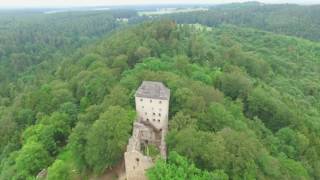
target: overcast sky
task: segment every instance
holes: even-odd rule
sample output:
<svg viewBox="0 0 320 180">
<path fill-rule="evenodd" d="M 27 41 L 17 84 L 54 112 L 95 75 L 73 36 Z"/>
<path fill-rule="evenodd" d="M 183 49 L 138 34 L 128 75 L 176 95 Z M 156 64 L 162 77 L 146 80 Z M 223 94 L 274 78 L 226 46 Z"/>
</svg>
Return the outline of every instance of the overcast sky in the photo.
<svg viewBox="0 0 320 180">
<path fill-rule="evenodd" d="M 82 6 L 93 5 L 91 6 L 100 5 L 132 5 L 139 4 L 137 5 L 144 4 L 183 4 L 187 3 L 190 4 L 201 3 L 205 4 L 212 3 L 212 4 L 217 3 L 241 2 L 249 1 L 247 0 L 0 0 L 0 7 L 8 7 L 17 6 L 22 7 L 27 6 L 34 7 L 49 6 L 53 7 L 62 6 Z M 320 4 L 320 0 L 258 0 L 266 3 L 289 3 L 310 4 Z"/>
</svg>

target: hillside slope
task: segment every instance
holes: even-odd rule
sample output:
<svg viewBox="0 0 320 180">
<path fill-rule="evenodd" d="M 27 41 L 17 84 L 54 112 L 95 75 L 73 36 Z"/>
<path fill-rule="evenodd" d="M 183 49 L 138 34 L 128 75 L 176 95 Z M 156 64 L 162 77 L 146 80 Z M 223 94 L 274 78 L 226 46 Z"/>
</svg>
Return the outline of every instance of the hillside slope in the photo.
<svg viewBox="0 0 320 180">
<path fill-rule="evenodd" d="M 161 17 L 169 18 L 175 20 L 179 23 L 199 23 L 205 25 L 217 27 L 223 24 L 231 24 L 243 27 L 249 27 L 272 32 L 301 37 L 315 41 L 320 41 L 320 22 L 319 17 L 320 9 L 320 5 L 307 6 L 288 4 L 264 4 L 256 2 L 249 2 L 247 3 L 238 3 L 214 6 L 205 12 L 181 13 L 173 14 Z"/>
<path fill-rule="evenodd" d="M 169 124 L 170 130 L 167 140 L 170 157 L 168 162 L 158 161 L 155 167 L 148 172 L 149 179 L 172 179 L 176 178 L 189 179 L 193 178 L 210 179 L 301 179 L 320 179 L 320 173 L 320 137 L 320 84 L 319 80 L 320 74 L 320 44 L 301 39 L 250 29 L 240 28 L 232 26 L 223 26 L 207 31 L 200 30 L 191 26 L 182 26 L 169 21 L 150 22 L 116 32 L 97 43 L 81 49 L 68 58 L 55 62 L 57 68 L 41 83 L 27 86 L 8 103 L 0 103 L 0 147 L 1 152 L 0 179 L 24 179 L 35 176 L 41 169 L 48 167 L 48 179 L 68 179 L 93 173 L 100 174 L 120 161 L 130 134 L 134 117 L 134 92 L 143 80 L 163 81 L 171 90 L 170 120 Z M 5 97 L 0 95 L 0 102 L 4 102 Z"/>
</svg>

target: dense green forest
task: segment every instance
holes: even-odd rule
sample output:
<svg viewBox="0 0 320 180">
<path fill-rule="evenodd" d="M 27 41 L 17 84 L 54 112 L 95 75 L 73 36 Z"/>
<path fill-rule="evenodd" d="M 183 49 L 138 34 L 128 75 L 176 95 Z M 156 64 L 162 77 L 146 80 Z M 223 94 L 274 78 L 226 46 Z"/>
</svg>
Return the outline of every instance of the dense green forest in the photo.
<svg viewBox="0 0 320 180">
<path fill-rule="evenodd" d="M 119 17 L 129 17 L 134 15 L 130 11 L 124 12 L 72 12 L 53 14 L 44 14 L 39 12 L 27 11 L 6 11 L 2 10 L 0 13 L 0 22 L 1 26 L 0 31 L 0 83 L 9 82 L 18 78 L 20 74 L 32 69 L 34 65 L 42 64 L 44 66 L 49 66 L 57 64 L 51 61 L 62 59 L 67 55 L 77 48 L 88 45 L 96 40 L 100 37 L 106 36 L 107 33 L 120 26 L 122 24 L 114 20 Z M 1 88 L 5 88 L 4 84 Z"/>
<path fill-rule="evenodd" d="M 290 4 L 284 4 L 276 5 L 264 4 L 257 2 L 250 2 L 246 3 L 237 3 L 224 5 L 214 6 L 207 11 L 203 12 L 203 11 L 187 13 L 178 13 L 167 15 L 164 17 L 173 19 L 180 23 L 198 23 L 209 26 L 219 26 L 225 24 L 231 24 L 244 27 L 248 27 L 289 35 L 301 37 L 311 40 L 318 41 L 320 40 L 320 5 L 305 6 Z"/>
<path fill-rule="evenodd" d="M 251 25 L 233 23 L 220 25 L 213 28 L 207 28 L 194 25 L 182 25 L 170 20 L 156 20 L 126 27 L 116 20 L 117 16 L 137 18 L 134 12 L 124 12 L 123 14 L 94 12 L 67 13 L 48 15 L 39 15 L 29 14 L 22 16 L 8 14 L 0 18 L 1 25 L 0 72 L 0 180 L 13 179 L 17 180 L 32 179 L 43 169 L 48 169 L 48 180 L 76 179 L 80 177 L 98 176 L 121 161 L 132 130 L 132 123 L 135 117 L 134 104 L 134 92 L 143 80 L 163 81 L 171 90 L 169 133 L 166 139 L 169 152 L 168 161 L 159 159 L 154 167 L 146 173 L 150 180 L 166 179 L 320 179 L 320 43 L 304 39 L 253 29 Z M 307 38 L 318 39 L 311 26 Z M 284 31 L 280 33 L 291 34 Z"/>
</svg>

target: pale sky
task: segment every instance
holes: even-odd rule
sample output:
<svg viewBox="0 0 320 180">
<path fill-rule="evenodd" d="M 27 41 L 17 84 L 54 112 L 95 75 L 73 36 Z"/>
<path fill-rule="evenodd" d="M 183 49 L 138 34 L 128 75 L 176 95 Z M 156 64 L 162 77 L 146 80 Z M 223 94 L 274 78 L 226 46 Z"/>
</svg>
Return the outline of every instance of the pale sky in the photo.
<svg viewBox="0 0 320 180">
<path fill-rule="evenodd" d="M 0 8 L 3 7 L 43 7 L 43 6 L 47 7 L 70 6 L 83 6 L 112 5 L 130 5 L 153 4 L 211 4 L 215 4 L 235 2 L 244 2 L 249 0 L 0 0 Z M 269 3 L 288 3 L 309 4 L 320 4 L 320 0 L 259 0 L 260 2 Z"/>
</svg>

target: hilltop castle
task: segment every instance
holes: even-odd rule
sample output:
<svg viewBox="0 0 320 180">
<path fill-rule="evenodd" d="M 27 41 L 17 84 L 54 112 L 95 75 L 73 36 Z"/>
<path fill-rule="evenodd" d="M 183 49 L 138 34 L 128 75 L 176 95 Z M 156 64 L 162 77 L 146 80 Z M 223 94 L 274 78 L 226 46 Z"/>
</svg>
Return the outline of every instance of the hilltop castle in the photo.
<svg viewBox="0 0 320 180">
<path fill-rule="evenodd" d="M 127 148 L 127 150 L 124 155 L 125 161 L 126 174 L 127 180 L 142 180 L 147 179 L 145 175 L 145 170 L 153 166 L 153 159 L 145 154 L 145 148 L 151 144 L 157 147 L 161 155 L 164 159 L 167 156 L 166 151 L 165 136 L 168 130 L 168 115 L 170 95 L 170 90 L 164 86 L 164 84 L 160 82 L 147 81 L 143 81 L 143 82 L 136 92 L 135 97 L 135 101 L 137 114 L 137 118 L 134 123 L 133 130 L 133 134 L 129 141 Z"/>
</svg>

